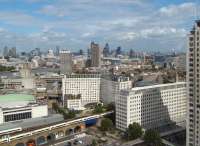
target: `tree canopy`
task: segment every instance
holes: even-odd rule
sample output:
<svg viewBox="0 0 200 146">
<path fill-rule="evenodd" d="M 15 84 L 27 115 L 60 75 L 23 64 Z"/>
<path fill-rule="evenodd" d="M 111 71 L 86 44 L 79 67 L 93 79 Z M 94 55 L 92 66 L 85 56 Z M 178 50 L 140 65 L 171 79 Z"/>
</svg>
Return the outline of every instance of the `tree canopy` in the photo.
<svg viewBox="0 0 200 146">
<path fill-rule="evenodd" d="M 103 108 L 104 109 L 102 104 L 97 104 L 95 107 L 93 112 L 96 114 L 101 113 L 103 112 Z"/>
<path fill-rule="evenodd" d="M 113 124 L 112 120 L 108 119 L 109 118 L 104 118 L 101 122 L 101 130 L 103 131 L 107 131 L 112 129 L 113 128 Z"/>
<path fill-rule="evenodd" d="M 150 146 L 162 146 L 162 141 L 160 135 L 157 131 L 153 130 L 149 129 L 151 130 L 147 130 L 145 133 L 144 138 L 145 143 L 149 145 Z"/>
<path fill-rule="evenodd" d="M 135 123 L 130 124 L 126 132 L 127 134 L 127 139 L 129 140 L 133 140 L 138 138 L 141 137 L 143 133 L 142 128 L 139 124 L 134 122 Z"/>
<path fill-rule="evenodd" d="M 11 71 L 15 70 L 15 67 L 12 66 L 10 67 L 0 65 L 0 70 L 1 72 L 6 71 Z"/>
</svg>

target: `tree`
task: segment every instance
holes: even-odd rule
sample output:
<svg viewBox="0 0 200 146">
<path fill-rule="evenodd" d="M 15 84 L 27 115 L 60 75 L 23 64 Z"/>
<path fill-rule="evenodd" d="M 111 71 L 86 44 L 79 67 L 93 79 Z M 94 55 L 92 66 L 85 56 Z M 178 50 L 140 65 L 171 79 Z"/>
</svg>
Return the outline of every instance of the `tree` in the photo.
<svg viewBox="0 0 200 146">
<path fill-rule="evenodd" d="M 109 111 L 114 111 L 113 113 L 105 116 L 105 117 L 110 119 L 113 123 L 115 126 L 116 117 L 115 119 L 115 107 L 114 103 L 109 103 L 111 104 L 106 105 L 106 110 Z"/>
<path fill-rule="evenodd" d="M 59 107 L 57 103 L 52 103 L 52 108 L 57 114 L 58 112 Z"/>
<path fill-rule="evenodd" d="M 113 127 L 113 123 L 110 119 L 106 118 L 104 118 L 101 122 L 101 130 L 103 131 L 107 131 L 112 129 Z"/>
<path fill-rule="evenodd" d="M 97 146 L 98 144 L 96 140 L 94 139 L 93 138 L 91 146 Z"/>
<path fill-rule="evenodd" d="M 76 116 L 76 112 L 71 110 L 65 109 L 61 107 L 58 107 L 60 106 L 56 103 L 53 103 L 52 106 L 53 110 L 57 113 L 62 114 L 64 119 L 71 119 L 75 117 Z"/>
<path fill-rule="evenodd" d="M 103 106 L 101 104 L 97 104 L 94 109 L 94 113 L 96 114 L 104 112 L 103 111 Z"/>
<path fill-rule="evenodd" d="M 106 110 L 108 111 L 112 111 L 113 110 L 114 112 L 115 108 L 115 104 L 113 103 L 108 103 L 110 104 L 106 105 Z"/>
<path fill-rule="evenodd" d="M 162 146 L 162 141 L 160 135 L 157 131 L 153 130 L 148 130 L 145 132 L 144 139 L 145 143 L 150 146 Z"/>
<path fill-rule="evenodd" d="M 142 136 L 143 133 L 142 128 L 139 124 L 134 122 L 135 123 L 130 124 L 126 132 L 127 134 L 128 141 L 129 140 L 133 140 L 138 138 Z"/>
<path fill-rule="evenodd" d="M 8 67 L 0 65 L 0 72 L 9 71 L 14 71 L 15 69 L 15 67 L 11 66 L 12 67 Z"/>
<path fill-rule="evenodd" d="M 76 116 L 76 112 L 72 110 L 69 110 L 68 114 L 68 118 L 70 118 L 70 119 L 75 117 Z"/>
</svg>

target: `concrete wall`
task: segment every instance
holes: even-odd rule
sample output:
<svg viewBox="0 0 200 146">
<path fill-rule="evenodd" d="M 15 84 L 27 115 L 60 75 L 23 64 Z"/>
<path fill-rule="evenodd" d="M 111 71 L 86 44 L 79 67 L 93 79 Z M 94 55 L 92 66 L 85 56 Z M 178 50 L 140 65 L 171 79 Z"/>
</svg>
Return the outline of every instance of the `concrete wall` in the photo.
<svg viewBox="0 0 200 146">
<path fill-rule="evenodd" d="M 48 106 L 46 105 L 39 105 L 41 106 L 32 107 L 32 118 L 34 118 L 46 116 L 48 115 Z"/>
<path fill-rule="evenodd" d="M 3 122 L 3 112 L 1 108 L 0 109 L 0 124 L 4 123 Z"/>
</svg>

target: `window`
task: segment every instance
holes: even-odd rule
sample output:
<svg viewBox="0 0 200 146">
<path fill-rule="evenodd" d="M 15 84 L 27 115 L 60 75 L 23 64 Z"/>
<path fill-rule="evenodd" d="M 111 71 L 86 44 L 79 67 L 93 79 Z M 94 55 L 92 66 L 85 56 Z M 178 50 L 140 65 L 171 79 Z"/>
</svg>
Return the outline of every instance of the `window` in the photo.
<svg viewBox="0 0 200 146">
<path fill-rule="evenodd" d="M 21 113 L 15 114 L 5 115 L 4 118 L 5 123 L 6 122 L 19 120 L 31 118 L 32 116 L 31 117 L 31 112 L 24 112 L 26 113 Z"/>
</svg>

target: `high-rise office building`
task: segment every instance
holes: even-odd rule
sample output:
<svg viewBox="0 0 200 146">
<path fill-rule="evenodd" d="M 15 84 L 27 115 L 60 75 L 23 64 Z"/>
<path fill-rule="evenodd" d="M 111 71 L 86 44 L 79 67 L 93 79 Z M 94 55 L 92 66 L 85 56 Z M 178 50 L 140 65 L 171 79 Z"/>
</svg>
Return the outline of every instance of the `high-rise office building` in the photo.
<svg viewBox="0 0 200 146">
<path fill-rule="evenodd" d="M 55 55 L 58 56 L 59 56 L 60 48 L 59 46 L 56 46 Z"/>
<path fill-rule="evenodd" d="M 130 77 L 122 76 L 114 75 L 108 76 L 110 75 L 104 75 L 106 76 L 102 76 L 101 81 L 101 92 L 100 96 L 103 103 L 107 103 L 107 104 L 111 103 L 115 103 L 116 97 L 117 96 L 119 95 L 120 90 L 127 89 L 131 89 L 132 87 L 132 81 L 128 78 Z"/>
<path fill-rule="evenodd" d="M 137 87 L 130 89 L 121 90 L 118 96 L 116 96 L 115 107 L 116 105 L 116 128 L 121 129 L 119 130 L 126 131 L 127 127 L 134 122 L 138 123 L 145 129 L 154 129 L 167 126 L 174 123 L 181 126 L 185 125 L 186 113 L 186 82 L 177 82 L 176 83 L 164 84 L 153 85 L 151 86 Z"/>
<path fill-rule="evenodd" d="M 98 44 L 97 44 L 93 42 L 91 44 L 91 66 L 94 67 L 100 67 L 101 65 L 101 50 Z"/>
<path fill-rule="evenodd" d="M 188 91 L 188 103 L 187 126 L 187 146 L 200 146 L 200 20 L 199 20 L 197 21 L 196 21 L 193 28 L 190 32 L 188 36 L 188 48 L 189 46 L 187 57 L 187 71 Z"/>
<path fill-rule="evenodd" d="M 12 47 L 9 51 L 9 56 L 15 58 L 17 55 L 16 47 Z"/>
<path fill-rule="evenodd" d="M 61 74 L 71 74 L 72 72 L 72 53 L 71 55 L 70 51 L 65 50 L 61 50 L 60 53 L 60 70 Z"/>
<path fill-rule="evenodd" d="M 108 57 L 110 52 L 110 48 L 108 43 L 106 43 L 105 48 L 104 46 L 103 53 L 104 57 Z"/>
<path fill-rule="evenodd" d="M 7 46 L 5 46 L 3 52 L 3 54 L 6 58 L 8 55 L 9 50 Z"/>
</svg>

